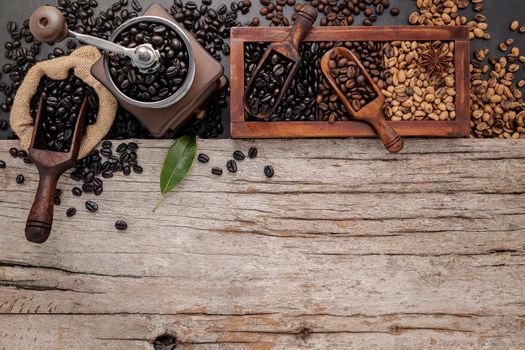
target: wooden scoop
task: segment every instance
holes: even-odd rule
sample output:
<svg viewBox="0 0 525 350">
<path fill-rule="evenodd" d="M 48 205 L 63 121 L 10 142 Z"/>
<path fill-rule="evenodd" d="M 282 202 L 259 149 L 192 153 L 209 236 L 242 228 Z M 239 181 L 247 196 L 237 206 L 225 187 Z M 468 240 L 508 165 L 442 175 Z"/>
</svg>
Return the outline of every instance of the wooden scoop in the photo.
<svg viewBox="0 0 525 350">
<path fill-rule="evenodd" d="M 397 133 L 386 121 L 383 110 L 383 104 L 385 99 L 379 88 L 372 79 L 357 57 L 347 48 L 338 47 L 330 50 L 324 54 L 321 60 L 321 67 L 324 75 L 339 98 L 347 109 L 353 115 L 354 119 L 364 121 L 370 124 L 375 130 L 390 153 L 396 153 L 402 150 L 404 143 L 400 136 Z M 334 78 L 332 77 L 329 66 L 330 56 L 335 53 L 348 59 L 356 63 L 370 86 L 372 86 L 378 97 L 371 101 L 360 109 L 359 111 L 355 111 L 351 104 L 341 90 Z"/>
<path fill-rule="evenodd" d="M 302 9 L 297 13 L 297 17 L 288 37 L 282 41 L 270 44 L 256 68 L 248 84 L 244 98 L 244 106 L 246 111 L 258 119 L 267 119 L 272 114 L 279 104 L 298 70 L 301 62 L 301 57 L 298 51 L 299 44 L 304 38 L 315 22 L 318 15 L 317 9 L 309 5 L 304 5 Z M 249 104 L 250 92 L 253 90 L 256 78 L 263 67 L 271 57 L 273 53 L 278 53 L 294 63 L 287 76 L 280 93 L 272 107 L 265 113 L 252 113 Z"/>
<path fill-rule="evenodd" d="M 71 141 L 70 152 L 58 152 L 46 150 L 41 129 L 41 121 L 44 116 L 45 105 L 43 97 L 41 95 L 39 102 L 32 139 L 28 154 L 35 164 L 39 172 L 39 183 L 35 199 L 27 220 L 25 234 L 28 241 L 36 243 L 44 243 L 50 235 L 53 221 L 54 203 L 54 198 L 58 180 L 65 171 L 74 166 L 78 158 L 80 144 L 83 134 L 86 113 L 88 102 L 87 96 L 85 97 L 81 106 Z"/>
</svg>

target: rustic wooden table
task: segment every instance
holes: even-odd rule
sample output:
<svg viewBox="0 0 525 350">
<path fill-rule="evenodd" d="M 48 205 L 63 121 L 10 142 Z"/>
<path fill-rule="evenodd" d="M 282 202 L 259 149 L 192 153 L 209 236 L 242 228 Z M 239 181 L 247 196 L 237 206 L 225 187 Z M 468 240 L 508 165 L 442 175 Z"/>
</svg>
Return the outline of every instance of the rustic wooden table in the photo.
<svg viewBox="0 0 525 350">
<path fill-rule="evenodd" d="M 9 166 L 0 172 L 0 349 L 153 349 L 152 340 L 164 333 L 175 334 L 182 349 L 525 349 L 525 149 L 522 141 L 408 139 L 405 150 L 399 155 L 388 155 L 377 140 L 234 141 L 230 140 L 199 141 L 199 149 L 212 157 L 210 165 L 195 164 L 185 182 L 169 196 L 156 213 L 150 212 L 158 195 L 158 173 L 170 141 L 141 141 L 140 158 L 145 174 L 105 180 L 105 193 L 97 199 L 101 212 L 94 214 L 81 209 L 88 196 L 73 197 L 70 192 L 75 183 L 65 176 L 59 186 L 65 190 L 61 207 L 57 207 L 55 224 L 51 239 L 43 245 L 29 244 L 22 234 L 37 182 L 35 168 L 9 156 L 10 141 L 0 141 L 0 156 Z M 259 159 L 241 161 L 239 174 L 212 177 L 210 167 L 224 164 L 236 149 L 246 150 L 254 144 L 261 150 Z M 115 232 L 114 221 L 124 217 L 131 227 L 123 233 Z M 265 164 L 273 164 L 277 175 L 269 181 L 261 172 Z M 69 220 L 64 211 L 74 205 L 80 211 Z M 26 174 L 26 183 L 17 186 L 15 178 L 18 173 Z"/>
</svg>

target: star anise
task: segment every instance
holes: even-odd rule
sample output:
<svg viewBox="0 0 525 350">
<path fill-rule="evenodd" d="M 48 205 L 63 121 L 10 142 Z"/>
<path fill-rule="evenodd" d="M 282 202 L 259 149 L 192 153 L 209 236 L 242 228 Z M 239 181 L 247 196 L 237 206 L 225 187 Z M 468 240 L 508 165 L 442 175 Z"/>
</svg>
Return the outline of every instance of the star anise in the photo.
<svg viewBox="0 0 525 350">
<path fill-rule="evenodd" d="M 438 72 L 441 77 L 445 73 L 451 60 L 449 56 L 447 51 L 443 49 L 443 44 L 438 44 L 434 43 L 432 44 L 426 44 L 423 49 L 421 49 L 419 53 L 420 57 L 420 61 L 419 62 L 420 66 L 425 68 L 427 72 L 429 77 Z"/>
</svg>

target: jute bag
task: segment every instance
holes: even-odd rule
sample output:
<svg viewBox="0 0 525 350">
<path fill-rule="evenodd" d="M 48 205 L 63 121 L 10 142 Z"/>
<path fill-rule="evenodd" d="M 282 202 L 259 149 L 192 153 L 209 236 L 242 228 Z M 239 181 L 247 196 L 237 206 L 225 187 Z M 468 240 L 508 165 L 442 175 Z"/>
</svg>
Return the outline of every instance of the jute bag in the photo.
<svg viewBox="0 0 525 350">
<path fill-rule="evenodd" d="M 45 76 L 55 80 L 63 80 L 67 78 L 70 70 L 74 69 L 74 74 L 88 85 L 92 87 L 99 97 L 99 109 L 96 123 L 87 127 L 81 142 L 79 155 L 79 159 L 83 158 L 89 154 L 109 131 L 115 119 L 117 108 L 117 102 L 113 95 L 97 80 L 92 76 L 90 70 L 92 65 L 102 57 L 99 50 L 92 46 L 84 46 L 74 51 L 71 55 L 41 62 L 37 64 L 29 70 L 17 92 L 10 116 L 11 127 L 21 140 L 21 146 L 26 152 L 30 145 L 34 127 L 34 121 L 30 114 L 30 102 L 37 89 L 41 79 Z"/>
</svg>

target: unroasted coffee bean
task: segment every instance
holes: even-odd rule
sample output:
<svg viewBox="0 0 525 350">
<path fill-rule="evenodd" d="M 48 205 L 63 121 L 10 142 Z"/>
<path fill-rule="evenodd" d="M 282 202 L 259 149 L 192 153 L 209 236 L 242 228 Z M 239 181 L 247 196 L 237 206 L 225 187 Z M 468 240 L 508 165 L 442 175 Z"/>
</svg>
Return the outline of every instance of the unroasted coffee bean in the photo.
<svg viewBox="0 0 525 350">
<path fill-rule="evenodd" d="M 242 151 L 235 151 L 233 154 L 233 158 L 238 161 L 241 161 L 245 159 L 245 156 Z"/>
<path fill-rule="evenodd" d="M 213 175 L 220 176 L 223 174 L 223 170 L 222 169 L 218 167 L 213 167 L 211 171 Z"/>
<path fill-rule="evenodd" d="M 126 222 L 122 220 L 117 220 L 115 224 L 115 228 L 120 231 L 123 231 L 127 229 L 128 227 L 127 223 Z"/>
<path fill-rule="evenodd" d="M 258 153 L 258 149 L 254 147 L 251 147 L 248 152 L 249 158 L 253 158 L 252 159 L 257 157 Z"/>
<path fill-rule="evenodd" d="M 16 183 L 19 184 L 23 184 L 25 180 L 25 179 L 24 175 L 20 174 L 18 175 L 17 175 L 16 179 Z"/>
<path fill-rule="evenodd" d="M 80 197 L 82 194 L 82 190 L 80 188 L 76 187 L 75 186 L 72 190 L 72 194 L 75 196 Z"/>
<path fill-rule="evenodd" d="M 235 160 L 229 160 L 226 165 L 227 169 L 230 173 L 236 173 L 238 169 L 237 164 Z"/>
<path fill-rule="evenodd" d="M 264 173 L 266 177 L 271 178 L 274 176 L 274 168 L 270 165 L 266 165 L 264 169 Z"/>
<path fill-rule="evenodd" d="M 6 168 L 6 163 L 4 161 L 0 160 L 0 169 L 2 169 Z"/>
<path fill-rule="evenodd" d="M 76 213 L 77 212 L 76 208 L 72 207 L 68 209 L 66 213 L 67 217 L 73 217 Z"/>
<path fill-rule="evenodd" d="M 86 201 L 85 206 L 88 211 L 93 212 L 97 212 L 99 208 L 97 203 L 96 203 L 92 201 Z"/>
<path fill-rule="evenodd" d="M 209 162 L 210 159 L 209 156 L 203 153 L 202 153 L 198 155 L 198 160 L 199 162 L 204 164 Z"/>
</svg>

